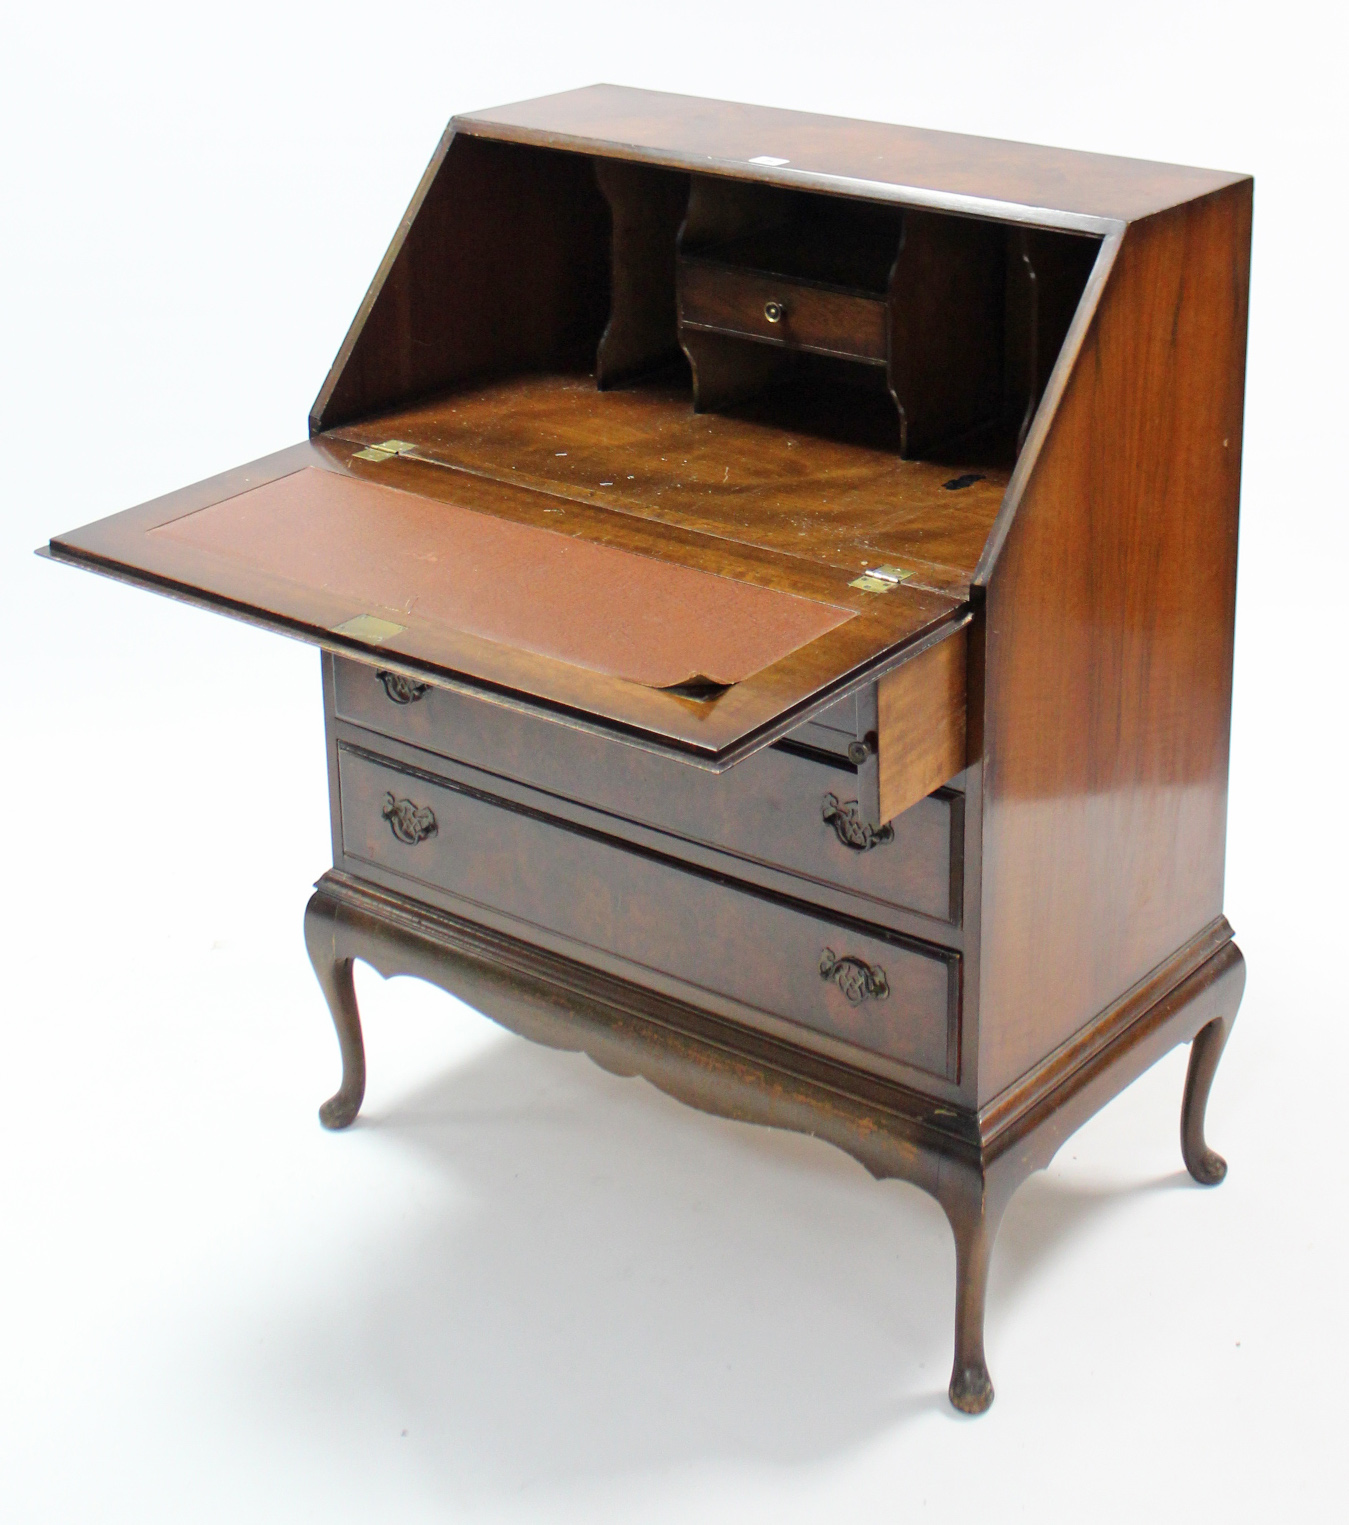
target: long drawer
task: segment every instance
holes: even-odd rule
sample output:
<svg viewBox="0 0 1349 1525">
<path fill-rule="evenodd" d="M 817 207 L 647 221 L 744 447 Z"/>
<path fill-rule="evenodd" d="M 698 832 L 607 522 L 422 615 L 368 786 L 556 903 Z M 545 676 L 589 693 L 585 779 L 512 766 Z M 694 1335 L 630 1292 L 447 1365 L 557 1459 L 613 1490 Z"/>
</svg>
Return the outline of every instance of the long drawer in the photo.
<svg viewBox="0 0 1349 1525">
<path fill-rule="evenodd" d="M 953 1081 L 957 1079 L 960 961 L 955 952 L 815 912 L 794 902 L 735 885 L 503 799 L 451 776 L 434 777 L 344 743 L 337 749 L 343 864 L 357 873 L 366 864 L 449 895 L 468 910 L 486 908 L 633 966 L 657 972 L 817 1035 Z"/>
<path fill-rule="evenodd" d="M 856 774 L 842 758 L 772 746 L 719 775 L 554 722 L 448 690 L 421 686 L 350 660 L 330 657 L 334 714 L 349 723 L 767 867 L 864 897 L 877 908 L 867 914 L 885 919 L 884 907 L 895 907 L 950 924 L 959 920 L 963 799 L 945 788 L 920 800 L 879 831 L 867 827 L 858 815 Z"/>
</svg>

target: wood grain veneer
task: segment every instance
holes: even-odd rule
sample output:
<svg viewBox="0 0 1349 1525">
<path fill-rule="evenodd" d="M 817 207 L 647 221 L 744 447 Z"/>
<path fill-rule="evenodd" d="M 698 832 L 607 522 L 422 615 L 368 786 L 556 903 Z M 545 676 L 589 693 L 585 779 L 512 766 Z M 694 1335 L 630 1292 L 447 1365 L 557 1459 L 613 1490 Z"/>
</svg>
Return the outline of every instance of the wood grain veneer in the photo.
<svg viewBox="0 0 1349 1525">
<path fill-rule="evenodd" d="M 1251 199 L 1247 181 L 1129 229 L 986 583 L 982 844 L 980 1097 L 988 1101 L 1218 915 L 1222 904 Z M 1045 1001 L 1046 963 L 1054 968 L 1055 1000 Z"/>
<path fill-rule="evenodd" d="M 881 298 L 827 289 L 803 281 L 691 258 L 681 262 L 680 303 L 681 323 L 788 349 L 809 351 L 883 365 L 887 357 L 886 306 Z M 769 318 L 770 303 L 781 315 Z"/>
<path fill-rule="evenodd" d="M 963 770 L 966 763 L 966 691 L 967 633 L 962 630 L 887 674 L 877 684 L 880 817 L 890 821 Z"/>
<path fill-rule="evenodd" d="M 343 867 L 386 869 L 456 909 L 485 908 L 511 918 L 509 926 L 545 929 L 555 947 L 586 948 L 614 968 L 647 968 L 736 1002 L 751 1021 L 782 1033 L 789 1024 L 825 1038 L 828 1053 L 859 1049 L 945 1079 L 958 1051 L 959 956 L 952 950 L 814 913 L 775 896 L 745 893 L 668 859 L 628 851 L 601 832 L 580 829 L 550 814 L 541 796 L 507 802 L 458 768 L 429 774 L 398 759 L 340 743 L 339 753 Z M 860 999 L 849 999 L 840 981 L 821 974 L 822 956 L 829 950 L 840 960 L 856 960 L 884 985 Z M 416 843 L 399 840 L 387 822 L 389 795 L 429 813 L 434 834 Z M 770 963 L 744 957 L 745 946 L 772 946 L 777 954 Z"/>
<path fill-rule="evenodd" d="M 551 797 L 553 810 L 593 825 L 596 811 L 620 819 L 667 855 L 684 856 L 738 877 L 842 909 L 859 918 L 958 947 L 964 798 L 951 788 L 926 794 L 879 832 L 850 823 L 860 816 L 857 772 L 845 753 L 857 727 L 840 734 L 835 755 L 796 741 L 799 731 L 718 775 L 629 747 L 615 747 L 604 738 L 439 688 L 428 688 L 413 700 L 381 669 L 340 657 L 326 657 L 332 719 L 375 734 L 364 745 L 387 748 L 390 738 L 535 788 Z M 734 863 L 695 852 L 688 844 L 699 844 L 734 857 Z"/>
<path fill-rule="evenodd" d="M 1053 227 L 1090 222 L 1093 231 L 1105 231 L 1104 223 L 1140 219 L 1246 178 L 1231 173 L 759 106 L 602 84 L 454 117 L 452 131 L 558 148 L 581 147 L 589 153 L 735 176 L 768 184 L 797 185 L 924 205 L 966 207 L 976 202 L 991 214 Z"/>
<path fill-rule="evenodd" d="M 599 394 L 589 374 L 535 373 L 482 382 L 334 430 L 327 438 L 369 445 L 391 437 L 416 443 L 415 457 L 617 513 L 715 537 L 727 554 L 751 546 L 857 574 L 876 562 L 898 561 L 912 571 L 911 585 L 964 598 L 1011 478 L 1009 468 L 956 454 L 931 460 L 902 460 L 890 439 L 875 440 L 877 411 L 887 425 L 894 408 L 887 397 L 826 396 L 825 416 L 805 416 L 796 397 L 760 399 L 733 412 L 693 414 L 687 380 L 659 379 Z M 410 462 L 401 457 L 380 472 L 410 480 Z M 965 476 L 975 479 L 956 491 L 944 485 Z"/>
</svg>

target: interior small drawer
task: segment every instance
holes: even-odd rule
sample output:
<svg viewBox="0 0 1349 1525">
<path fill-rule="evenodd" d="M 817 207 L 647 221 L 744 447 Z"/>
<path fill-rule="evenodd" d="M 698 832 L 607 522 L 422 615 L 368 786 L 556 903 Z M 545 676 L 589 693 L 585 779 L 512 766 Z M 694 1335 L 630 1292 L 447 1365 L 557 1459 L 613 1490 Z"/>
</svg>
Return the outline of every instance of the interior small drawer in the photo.
<svg viewBox="0 0 1349 1525">
<path fill-rule="evenodd" d="M 801 894 L 812 895 L 811 885 L 832 886 L 870 902 L 867 917 L 887 921 L 892 907 L 951 924 L 959 920 L 960 865 L 963 852 L 963 798 L 952 790 L 931 791 L 883 827 L 868 823 L 859 798 L 859 774 L 846 760 L 846 741 L 833 756 L 814 747 L 798 750 L 770 746 L 720 775 L 456 692 L 414 684 L 389 672 L 333 657 L 333 707 L 337 719 L 672 835 L 669 852 L 679 855 L 682 841 L 700 843 L 738 858 L 746 867 L 727 866 L 742 876 L 755 864 L 801 879 Z"/>
<path fill-rule="evenodd" d="M 430 775 L 345 745 L 338 752 L 343 867 L 358 874 L 365 864 L 449 896 L 463 915 L 480 906 L 567 940 L 578 958 L 586 948 L 729 999 L 740 1006 L 833 1040 L 954 1081 L 958 1054 L 959 954 L 811 910 L 781 897 L 751 891 L 647 853 L 634 853 L 612 839 L 468 786 L 463 779 Z"/>
<path fill-rule="evenodd" d="M 679 261 L 679 315 L 683 325 L 795 349 L 879 364 L 886 363 L 888 351 L 888 307 L 885 297 L 839 290 L 802 280 L 689 257 Z"/>
</svg>

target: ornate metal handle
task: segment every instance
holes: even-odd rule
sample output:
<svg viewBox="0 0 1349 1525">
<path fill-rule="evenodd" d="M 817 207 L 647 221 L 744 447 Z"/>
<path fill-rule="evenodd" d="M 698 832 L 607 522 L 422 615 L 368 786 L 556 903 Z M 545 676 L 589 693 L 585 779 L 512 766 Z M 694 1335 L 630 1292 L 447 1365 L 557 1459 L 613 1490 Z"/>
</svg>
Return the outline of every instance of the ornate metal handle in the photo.
<svg viewBox="0 0 1349 1525">
<path fill-rule="evenodd" d="M 387 792 L 381 814 L 388 823 L 395 838 L 405 844 L 414 846 L 438 834 L 438 824 L 430 806 L 418 806 L 408 799 L 397 799 L 392 792 Z"/>
<path fill-rule="evenodd" d="M 858 801 L 841 801 L 832 793 L 826 793 L 822 803 L 822 821 L 832 826 L 840 843 L 857 852 L 864 852 L 893 840 L 894 833 L 891 824 L 875 827 L 861 818 Z"/>
<path fill-rule="evenodd" d="M 389 700 L 398 705 L 406 705 L 419 701 L 428 690 L 429 685 L 415 681 L 401 674 L 378 668 L 375 675 L 382 684 Z"/>
<path fill-rule="evenodd" d="M 819 963 L 820 976 L 824 981 L 834 980 L 851 1005 L 859 1005 L 869 999 L 883 1000 L 889 997 L 890 989 L 885 971 L 879 966 L 871 965 L 852 955 L 837 956 L 832 949 L 826 947 L 821 953 Z"/>
</svg>

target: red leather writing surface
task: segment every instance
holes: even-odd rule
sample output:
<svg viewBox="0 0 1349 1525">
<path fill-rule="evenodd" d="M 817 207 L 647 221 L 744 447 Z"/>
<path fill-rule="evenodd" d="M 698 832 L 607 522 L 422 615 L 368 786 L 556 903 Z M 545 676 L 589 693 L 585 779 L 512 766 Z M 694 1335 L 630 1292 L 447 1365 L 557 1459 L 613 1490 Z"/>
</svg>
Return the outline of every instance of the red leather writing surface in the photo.
<svg viewBox="0 0 1349 1525">
<path fill-rule="evenodd" d="M 701 678 L 723 685 L 742 681 L 852 617 L 849 610 L 450 505 L 333 472 L 305 468 L 151 530 L 202 551 L 310 587 L 356 599 L 374 616 L 396 623 L 410 615 L 490 640 L 659 689 Z"/>
</svg>

